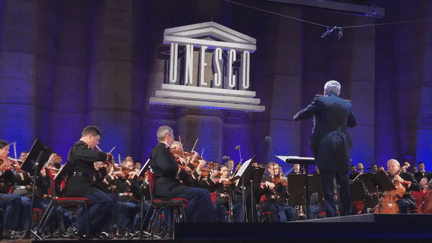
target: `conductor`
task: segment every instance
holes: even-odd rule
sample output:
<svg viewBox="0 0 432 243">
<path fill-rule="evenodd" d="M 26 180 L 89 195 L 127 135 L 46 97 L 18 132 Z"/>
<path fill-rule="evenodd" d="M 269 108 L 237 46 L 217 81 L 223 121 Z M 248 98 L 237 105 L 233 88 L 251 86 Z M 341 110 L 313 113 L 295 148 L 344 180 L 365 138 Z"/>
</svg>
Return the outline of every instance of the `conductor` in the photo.
<svg viewBox="0 0 432 243">
<path fill-rule="evenodd" d="M 352 110 L 351 102 L 338 97 L 340 93 L 341 87 L 340 83 L 334 80 L 329 80 L 324 87 L 324 95 L 318 95 L 311 104 L 304 109 L 298 112 L 294 117 L 294 121 L 303 120 L 308 118 L 314 115 L 314 125 L 310 146 L 315 159 L 316 164 L 319 168 L 324 198 L 324 204 L 327 218 L 336 216 L 336 211 L 334 197 L 334 177 L 340 188 L 339 193 L 341 205 L 339 211 L 341 215 L 350 215 L 350 203 L 351 203 L 348 173 L 350 170 L 350 150 L 352 146 L 352 142 L 347 132 L 347 127 L 356 127 L 356 121 Z"/>
</svg>

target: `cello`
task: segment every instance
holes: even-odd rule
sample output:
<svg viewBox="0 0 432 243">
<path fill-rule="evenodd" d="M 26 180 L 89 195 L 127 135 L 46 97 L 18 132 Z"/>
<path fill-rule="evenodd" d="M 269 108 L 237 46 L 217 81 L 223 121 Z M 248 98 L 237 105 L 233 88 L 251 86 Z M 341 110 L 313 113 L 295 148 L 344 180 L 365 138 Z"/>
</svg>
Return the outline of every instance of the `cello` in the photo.
<svg viewBox="0 0 432 243">
<path fill-rule="evenodd" d="M 399 206 L 397 202 L 398 201 L 402 198 L 406 191 L 405 187 L 400 181 L 396 180 L 395 181 L 394 177 L 392 181 L 396 188 L 397 189 L 385 192 L 384 192 L 374 212 L 374 213 L 389 214 L 395 214 L 399 213 Z M 401 173 L 404 168 L 406 169 L 410 166 L 408 162 L 405 162 L 403 167 L 401 167 L 395 175 L 395 177 Z"/>
</svg>

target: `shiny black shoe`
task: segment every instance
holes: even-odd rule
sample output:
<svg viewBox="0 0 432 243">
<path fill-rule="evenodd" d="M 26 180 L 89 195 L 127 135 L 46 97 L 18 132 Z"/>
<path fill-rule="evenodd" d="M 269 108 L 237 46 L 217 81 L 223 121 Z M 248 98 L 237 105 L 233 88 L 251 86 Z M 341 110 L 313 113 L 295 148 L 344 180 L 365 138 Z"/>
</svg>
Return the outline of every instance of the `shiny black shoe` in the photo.
<svg viewBox="0 0 432 243">
<path fill-rule="evenodd" d="M 2 238 L 0 239 L 14 239 L 14 237 L 12 236 L 10 231 L 6 229 L 3 229 Z"/>
<path fill-rule="evenodd" d="M 77 228 L 73 225 L 69 227 L 64 234 L 66 238 L 67 237 L 68 237 L 72 239 L 80 239 L 83 237 L 81 236 L 80 236 L 78 228 Z"/>
<path fill-rule="evenodd" d="M 111 240 L 115 237 L 114 236 L 107 232 L 103 232 L 105 231 L 101 232 L 97 234 L 96 233 L 96 238 L 104 240 Z"/>
</svg>

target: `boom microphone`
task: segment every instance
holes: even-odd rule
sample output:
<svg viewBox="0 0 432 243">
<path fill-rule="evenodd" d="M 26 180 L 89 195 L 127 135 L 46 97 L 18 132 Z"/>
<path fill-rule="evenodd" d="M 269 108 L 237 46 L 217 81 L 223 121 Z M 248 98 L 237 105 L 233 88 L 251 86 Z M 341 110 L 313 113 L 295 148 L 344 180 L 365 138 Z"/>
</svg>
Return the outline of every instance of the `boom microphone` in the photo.
<svg viewBox="0 0 432 243">
<path fill-rule="evenodd" d="M 223 160 L 227 160 L 231 158 L 228 156 L 223 156 Z"/>
<path fill-rule="evenodd" d="M 271 137 L 270 136 L 266 136 L 265 139 L 266 142 L 272 143 Z"/>
</svg>

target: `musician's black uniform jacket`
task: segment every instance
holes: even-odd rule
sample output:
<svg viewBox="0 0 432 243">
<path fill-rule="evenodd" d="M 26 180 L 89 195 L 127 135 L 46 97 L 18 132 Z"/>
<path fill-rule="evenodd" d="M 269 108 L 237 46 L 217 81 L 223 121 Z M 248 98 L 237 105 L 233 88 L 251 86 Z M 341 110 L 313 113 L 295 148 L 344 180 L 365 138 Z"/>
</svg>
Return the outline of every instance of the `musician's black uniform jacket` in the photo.
<svg viewBox="0 0 432 243">
<path fill-rule="evenodd" d="M 154 191 L 154 198 L 163 199 L 167 200 L 175 197 L 182 192 L 185 188 L 180 182 L 177 178 L 177 175 L 179 168 L 178 164 L 173 156 L 170 151 L 167 145 L 163 143 L 160 143 L 152 149 L 150 157 L 150 166 L 153 171 L 155 180 Z"/>
<path fill-rule="evenodd" d="M 86 143 L 82 141 L 77 141 L 70 150 L 68 156 L 67 162 L 69 167 L 68 171 L 69 175 L 66 184 L 66 196 L 70 196 L 81 197 L 87 194 L 100 190 L 99 186 L 92 180 L 95 174 L 94 162 L 107 160 L 107 154 L 105 153 L 89 149 Z"/>
</svg>

